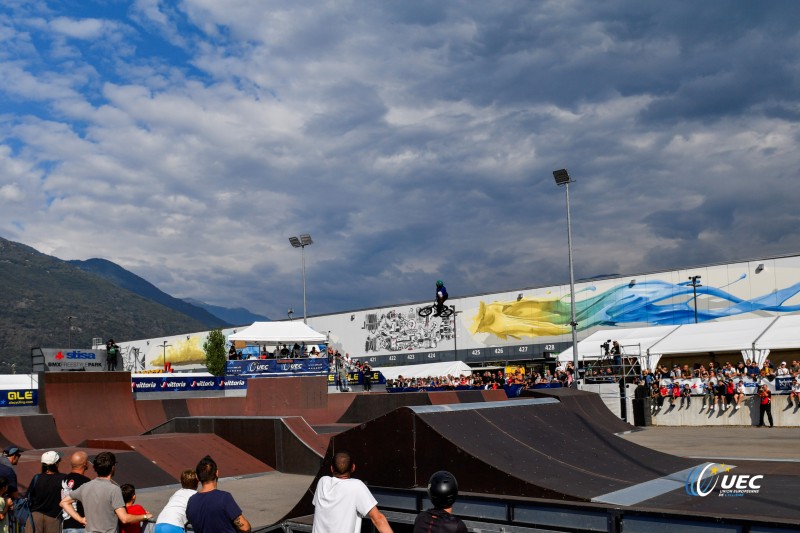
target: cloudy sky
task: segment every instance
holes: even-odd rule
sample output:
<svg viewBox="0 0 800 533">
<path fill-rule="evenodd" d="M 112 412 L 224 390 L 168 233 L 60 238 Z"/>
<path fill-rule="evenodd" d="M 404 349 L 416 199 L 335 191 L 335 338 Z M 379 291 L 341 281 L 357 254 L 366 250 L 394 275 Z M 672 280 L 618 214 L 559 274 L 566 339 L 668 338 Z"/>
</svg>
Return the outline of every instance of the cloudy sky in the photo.
<svg viewBox="0 0 800 533">
<path fill-rule="evenodd" d="M 301 253 L 289 245 L 288 236 L 309 232 L 315 243 L 306 249 L 309 315 L 431 298 L 435 279 L 445 279 L 452 297 L 568 282 L 564 190 L 554 186 L 552 171 L 566 166 L 576 181 L 570 188 L 576 278 L 635 273 L 799 252 L 800 2 L 526 0 L 497 2 L 332 0 L 313 2 L 251 0 L 3 1 L 0 10 L 0 235 L 64 259 L 107 258 L 134 272 L 172 295 L 284 317 L 288 306 L 302 312 Z"/>
</svg>

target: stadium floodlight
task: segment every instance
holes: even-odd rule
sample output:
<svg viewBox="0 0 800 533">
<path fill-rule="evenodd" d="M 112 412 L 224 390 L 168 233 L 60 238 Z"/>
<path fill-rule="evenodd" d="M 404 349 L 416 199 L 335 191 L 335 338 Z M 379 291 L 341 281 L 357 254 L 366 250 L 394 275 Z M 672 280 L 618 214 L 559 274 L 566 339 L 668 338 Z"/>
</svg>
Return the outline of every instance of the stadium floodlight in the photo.
<svg viewBox="0 0 800 533">
<path fill-rule="evenodd" d="M 557 186 L 564 186 L 566 191 L 566 204 L 567 220 L 568 242 L 568 250 L 570 285 L 571 319 L 571 330 L 573 349 L 574 381 L 573 385 L 577 388 L 577 384 L 579 361 L 577 334 L 576 309 L 572 252 L 571 237 L 570 203 L 569 196 L 569 184 L 574 182 L 570 177 L 566 169 L 553 170 L 553 176 Z"/>
<path fill-rule="evenodd" d="M 302 264 L 303 290 L 303 313 L 304 323 L 307 323 L 306 287 L 306 276 L 305 259 L 304 248 L 308 245 L 313 244 L 313 241 L 309 233 L 300 234 L 299 238 L 295 236 L 289 237 L 289 241 L 292 246 L 296 248 L 301 248 Z"/>
</svg>

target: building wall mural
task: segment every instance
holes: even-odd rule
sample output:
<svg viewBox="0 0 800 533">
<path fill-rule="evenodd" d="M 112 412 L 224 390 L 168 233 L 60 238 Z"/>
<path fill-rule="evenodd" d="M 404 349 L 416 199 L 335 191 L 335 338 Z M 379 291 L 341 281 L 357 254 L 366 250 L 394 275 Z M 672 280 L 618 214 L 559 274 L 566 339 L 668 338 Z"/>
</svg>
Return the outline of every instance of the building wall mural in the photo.
<svg viewBox="0 0 800 533">
<path fill-rule="evenodd" d="M 332 346 L 354 358 L 371 361 L 375 367 L 459 359 L 472 363 L 534 358 L 546 352 L 559 352 L 571 344 L 569 286 L 565 284 L 460 298 L 452 297 L 447 301 L 457 312 L 449 317 L 419 316 L 419 309 L 430 302 L 423 302 L 309 317 L 308 324 L 317 331 L 328 334 Z M 713 320 L 731 320 L 800 312 L 800 256 L 785 257 L 605 279 L 576 283 L 576 315 L 580 340 L 599 329 L 694 323 L 696 306 L 698 322 Z M 204 356 L 201 348 L 208 332 L 121 343 L 126 367 L 130 358 L 133 366 L 148 368 L 162 368 L 164 357 L 163 342 L 167 341 L 166 358 L 177 369 L 201 369 Z M 696 300 L 690 276 L 700 276 Z M 458 294 L 458 287 L 449 286 L 451 294 Z M 226 335 L 236 330 L 223 330 Z"/>
</svg>

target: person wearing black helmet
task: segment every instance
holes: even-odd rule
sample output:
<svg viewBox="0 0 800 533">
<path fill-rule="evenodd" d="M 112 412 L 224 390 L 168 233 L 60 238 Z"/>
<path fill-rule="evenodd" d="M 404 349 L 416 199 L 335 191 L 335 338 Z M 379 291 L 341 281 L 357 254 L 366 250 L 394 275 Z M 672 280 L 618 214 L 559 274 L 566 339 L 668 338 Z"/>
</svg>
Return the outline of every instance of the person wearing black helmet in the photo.
<svg viewBox="0 0 800 533">
<path fill-rule="evenodd" d="M 444 308 L 444 303 L 448 298 L 448 294 L 445 286 L 442 280 L 436 280 L 436 310 L 434 316 L 440 316 Z"/>
<path fill-rule="evenodd" d="M 438 471 L 431 476 L 428 486 L 428 494 L 434 508 L 421 512 L 414 521 L 414 533 L 467 533 L 467 528 L 463 521 L 452 514 L 452 509 L 458 494 L 458 487 L 456 479 L 449 471 Z"/>
</svg>

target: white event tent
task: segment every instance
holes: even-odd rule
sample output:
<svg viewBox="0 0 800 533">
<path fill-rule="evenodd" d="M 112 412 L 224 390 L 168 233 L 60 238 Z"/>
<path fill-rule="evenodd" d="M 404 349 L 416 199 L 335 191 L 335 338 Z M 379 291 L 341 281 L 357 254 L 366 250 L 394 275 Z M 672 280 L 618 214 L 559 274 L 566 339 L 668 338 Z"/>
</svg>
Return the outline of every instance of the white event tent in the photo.
<svg viewBox="0 0 800 533">
<path fill-rule="evenodd" d="M 295 343 L 318 344 L 327 342 L 327 336 L 314 330 L 303 322 L 295 321 L 283 322 L 256 322 L 246 328 L 227 336 L 230 342 L 236 341 L 252 343 L 262 345 L 273 345 L 283 343 Z"/>
<path fill-rule="evenodd" d="M 586 361 L 599 359 L 602 355 L 601 345 L 609 340 L 615 340 L 619 342 L 625 355 L 632 357 L 646 354 L 650 347 L 675 331 L 679 326 L 659 326 L 605 330 L 597 331 L 578 343 L 578 351 L 581 359 Z M 573 361 L 573 351 L 571 347 L 559 354 L 558 359 L 561 363 Z"/>
<path fill-rule="evenodd" d="M 403 366 L 389 367 L 379 367 L 372 369 L 381 372 L 386 379 L 396 379 L 401 375 L 406 378 L 419 378 L 443 376 L 454 375 L 454 376 L 471 375 L 473 369 L 465 363 L 458 360 L 453 362 L 447 362 L 427 363 Z"/>
<path fill-rule="evenodd" d="M 642 328 L 608 329 L 595 332 L 578 344 L 580 360 L 597 360 L 601 355 L 600 345 L 610 339 L 619 341 L 625 355 L 638 357 L 641 367 L 653 370 L 662 356 L 722 352 L 741 352 L 743 359 L 755 359 L 761 366 L 772 349 L 800 349 L 800 337 L 797 333 L 800 326 L 800 315 L 785 315 L 778 317 L 765 317 L 672 326 L 657 326 Z M 559 362 L 573 361 L 571 347 L 558 355 Z"/>
</svg>

